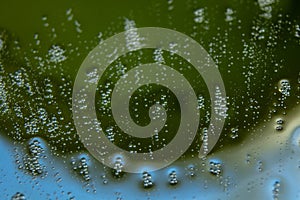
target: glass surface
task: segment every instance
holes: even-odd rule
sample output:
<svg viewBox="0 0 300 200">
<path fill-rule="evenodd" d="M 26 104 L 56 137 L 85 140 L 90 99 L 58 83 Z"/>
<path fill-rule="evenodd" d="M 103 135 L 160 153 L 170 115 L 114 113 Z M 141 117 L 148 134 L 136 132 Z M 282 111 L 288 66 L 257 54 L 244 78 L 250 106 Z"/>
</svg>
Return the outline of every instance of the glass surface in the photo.
<svg viewBox="0 0 300 200">
<path fill-rule="evenodd" d="M 201 1 L 197 0 L 85 1 L 19 1 L 0 1 L 0 151 L 2 155 L 0 159 L 0 199 L 183 199 L 300 199 L 300 189 L 297 183 L 300 179 L 300 0 L 257 0 Z M 76 123 L 76 105 L 81 110 L 92 107 L 97 120 L 91 120 L 84 115 L 78 116 L 82 121 Z M 116 86 L 124 88 L 124 96 L 132 88 L 137 87 L 128 95 L 113 101 L 113 97 L 123 93 L 115 90 Z M 108 141 L 120 151 L 112 154 L 103 141 Z M 121 118 L 124 114 L 120 105 L 128 105 L 128 118 Z M 185 134 L 174 144 L 183 123 Z M 156 121 L 159 127 L 152 129 L 145 129 Z M 94 96 L 93 101 L 76 90 L 85 90 L 87 97 Z M 162 159 L 158 159 L 153 152 L 159 152 Z M 195 132 L 191 126 L 197 121 Z M 147 82 L 152 72 L 153 80 Z M 190 106 L 194 108 L 195 114 L 190 111 Z M 93 83 L 95 91 L 90 90 Z M 129 126 L 129 117 L 133 123 Z M 190 85 L 185 87 L 184 81 Z"/>
</svg>

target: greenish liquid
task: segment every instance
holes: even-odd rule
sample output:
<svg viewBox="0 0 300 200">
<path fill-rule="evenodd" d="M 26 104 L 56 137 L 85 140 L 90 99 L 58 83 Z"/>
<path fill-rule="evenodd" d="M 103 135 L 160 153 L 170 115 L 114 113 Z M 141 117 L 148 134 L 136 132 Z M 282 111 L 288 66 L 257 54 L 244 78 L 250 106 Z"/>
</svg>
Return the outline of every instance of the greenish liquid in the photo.
<svg viewBox="0 0 300 200">
<path fill-rule="evenodd" d="M 212 57 L 218 66 L 226 87 L 228 107 L 228 116 L 220 139 L 213 152 L 221 152 L 256 138 L 248 133 L 276 116 L 284 116 L 299 103 L 300 91 L 300 68 L 299 63 L 300 41 L 299 16 L 300 4 L 297 0 L 279 1 L 271 5 L 272 10 L 269 14 L 266 7 L 250 1 L 213 1 L 199 2 L 194 0 L 182 1 L 176 0 L 170 3 L 166 1 L 134 1 L 110 1 L 104 3 L 100 1 L 85 2 L 73 1 L 67 2 L 55 1 L 47 2 L 33 1 L 3 2 L 0 9 L 0 77 L 0 111 L 0 134 L 14 141 L 25 142 L 34 137 L 43 138 L 49 145 L 53 154 L 64 157 L 76 153 L 86 152 L 76 132 L 72 117 L 72 87 L 81 63 L 91 50 L 104 40 L 124 30 L 125 18 L 134 21 L 137 27 L 163 27 L 176 30 L 190 36 L 202 45 Z M 112 127 L 115 134 L 113 143 L 124 149 L 145 152 L 149 151 L 149 145 L 155 150 L 170 142 L 176 133 L 180 116 L 179 105 L 174 95 L 166 88 L 156 85 L 141 87 L 130 101 L 130 110 L 133 120 L 140 125 L 149 124 L 148 108 L 161 99 L 163 95 L 167 95 L 168 115 L 167 127 L 162 130 L 169 134 L 156 140 L 152 138 L 142 139 L 127 136 L 115 124 L 109 109 L 110 104 L 104 105 L 99 91 L 96 96 L 97 115 L 105 130 Z M 196 93 L 204 98 L 204 107 L 200 109 L 200 125 L 196 139 L 181 160 L 196 156 L 202 143 L 202 129 L 209 125 L 210 102 L 208 91 L 201 77 L 190 64 L 179 57 L 173 56 L 163 51 L 165 62 L 182 73 L 190 82 Z M 108 89 L 112 89 L 120 76 L 117 66 L 120 62 L 128 70 L 141 63 L 153 62 L 153 50 L 144 50 L 119 58 L 104 75 L 99 82 L 98 90 L 109 94 Z M 290 86 L 289 95 L 285 95 L 278 84 L 283 79 L 288 79 Z M 202 13 L 194 14 L 200 8 L 204 8 Z M 60 55 L 52 58 L 54 51 Z M 132 144 L 138 146 L 134 149 L 129 148 Z M 105 87 L 107 83 L 111 83 L 109 87 Z M 262 131 L 260 138 L 265 135 Z"/>
</svg>

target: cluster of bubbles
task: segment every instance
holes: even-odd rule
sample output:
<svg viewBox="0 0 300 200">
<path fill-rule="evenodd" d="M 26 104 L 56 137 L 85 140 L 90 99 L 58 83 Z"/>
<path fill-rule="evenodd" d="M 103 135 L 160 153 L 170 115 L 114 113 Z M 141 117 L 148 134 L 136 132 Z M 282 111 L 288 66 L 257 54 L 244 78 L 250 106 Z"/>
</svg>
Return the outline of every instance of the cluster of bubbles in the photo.
<svg viewBox="0 0 300 200">
<path fill-rule="evenodd" d="M 190 165 L 189 167 L 188 165 L 188 176 L 190 177 L 194 177 L 196 174 L 196 170 L 194 165 Z"/>
<path fill-rule="evenodd" d="M 169 184 L 172 185 L 176 185 L 178 182 L 177 175 L 175 170 L 172 170 L 170 174 L 169 175 Z"/>
<path fill-rule="evenodd" d="M 200 8 L 194 11 L 195 19 L 194 17 L 194 22 L 199 23 L 200 23 L 204 22 L 205 18 L 204 12 L 204 8 Z"/>
<path fill-rule="evenodd" d="M 24 194 L 19 192 L 18 192 L 12 196 L 11 199 L 12 200 L 26 200 L 26 198 Z"/>
<path fill-rule="evenodd" d="M 203 146 L 204 152 L 207 152 L 208 150 L 208 130 L 205 126 L 205 128 L 203 128 L 202 132 L 202 136 Z"/>
<path fill-rule="evenodd" d="M 151 174 L 145 171 L 144 173 L 143 171 L 142 177 L 143 187 L 146 188 L 150 188 L 154 185 Z"/>
<path fill-rule="evenodd" d="M 275 181 L 273 184 L 272 194 L 273 200 L 278 200 L 279 199 L 280 189 L 280 185 L 281 187 L 280 181 Z"/>
<path fill-rule="evenodd" d="M 278 118 L 277 120 L 276 118 L 276 125 L 275 129 L 278 131 L 284 130 L 283 129 L 284 120 L 282 118 Z"/>
<path fill-rule="evenodd" d="M 228 22 L 232 22 L 234 19 L 234 12 L 232 8 L 227 8 L 225 12 L 225 17 L 226 15 L 225 21 Z"/>
<path fill-rule="evenodd" d="M 264 168 L 263 163 L 260 159 L 257 163 L 258 167 L 257 168 L 259 172 L 262 172 Z"/>
<path fill-rule="evenodd" d="M 23 165 L 20 165 L 19 168 L 22 168 L 28 171 L 29 171 L 29 173 L 35 176 L 42 174 L 44 172 L 43 169 L 45 168 L 41 163 L 40 159 L 43 158 L 44 149 L 43 148 L 41 145 L 41 143 L 38 139 L 34 139 L 29 143 L 28 148 L 28 154 L 25 154 L 23 158 Z"/>
<path fill-rule="evenodd" d="M 280 80 L 278 85 L 278 89 L 281 94 L 282 94 L 284 98 L 290 96 L 290 92 L 291 88 L 289 80 L 285 79 L 281 80 Z"/>
<path fill-rule="evenodd" d="M 209 172 L 214 175 L 219 176 L 221 175 L 222 171 L 222 163 L 218 161 L 211 160 L 209 163 Z"/>
<path fill-rule="evenodd" d="M 118 158 L 117 156 L 114 166 L 113 170 L 114 168 L 114 176 L 119 177 L 121 176 L 123 172 L 123 167 L 122 160 L 119 156 Z"/>
<path fill-rule="evenodd" d="M 85 181 L 89 181 L 91 179 L 89 171 L 89 169 L 86 157 L 81 157 L 77 162 L 73 159 L 71 162 L 72 167 L 73 165 L 73 170 L 77 172 L 82 176 Z"/>
<path fill-rule="evenodd" d="M 78 34 L 82 33 L 81 25 L 78 20 L 74 18 L 74 16 L 72 8 L 70 8 L 66 10 L 66 15 L 67 19 L 69 22 L 73 22 L 73 23 L 75 27 L 75 29 Z"/>
<path fill-rule="evenodd" d="M 238 136 L 238 128 L 236 127 L 232 128 L 230 130 L 230 136 L 233 140 L 234 139 L 238 138 L 239 134 Z"/>
<path fill-rule="evenodd" d="M 65 50 L 60 47 L 61 46 L 56 45 L 52 45 L 48 52 L 49 60 L 51 62 L 56 63 L 54 64 L 60 63 L 66 60 L 68 58 L 65 55 Z"/>
<path fill-rule="evenodd" d="M 276 2 L 276 0 L 258 0 L 258 3 L 260 8 L 263 13 L 262 12 L 261 16 L 267 19 L 271 19 L 272 17 L 272 8 L 274 7 L 272 7 Z"/>
</svg>

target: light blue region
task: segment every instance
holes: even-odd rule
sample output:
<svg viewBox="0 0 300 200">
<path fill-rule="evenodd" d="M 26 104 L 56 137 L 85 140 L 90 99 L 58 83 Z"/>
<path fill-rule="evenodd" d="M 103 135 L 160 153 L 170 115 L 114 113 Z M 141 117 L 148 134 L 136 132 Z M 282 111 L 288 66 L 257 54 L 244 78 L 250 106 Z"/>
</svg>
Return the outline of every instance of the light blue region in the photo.
<svg viewBox="0 0 300 200">
<path fill-rule="evenodd" d="M 26 174 L 25 170 L 17 169 L 18 165 L 15 161 L 15 157 L 18 152 L 21 158 L 24 151 L 24 147 L 18 144 L 14 145 L 0 134 L 0 151 L 2 154 L 0 161 L 0 200 L 10 199 L 17 192 L 23 193 L 27 199 L 33 200 L 46 199 L 54 199 L 65 200 L 74 197 L 78 200 L 111 199 L 115 200 L 119 197 L 124 200 L 145 199 L 194 199 L 199 200 L 204 199 L 208 200 L 213 199 L 253 199 L 257 198 L 272 199 L 272 189 L 274 181 L 279 180 L 281 184 L 279 197 L 283 199 L 300 199 L 300 190 L 296 183 L 300 181 L 300 150 L 299 146 L 291 145 L 286 149 L 281 151 L 275 148 L 273 150 L 281 153 L 275 163 L 264 163 L 264 171 L 259 173 L 256 169 L 256 166 L 247 168 L 247 173 L 240 171 L 239 166 L 245 165 L 245 163 L 236 163 L 230 164 L 221 159 L 225 163 L 224 170 L 224 176 L 222 180 L 213 175 L 209 174 L 208 170 L 201 172 L 201 160 L 197 163 L 178 161 L 171 166 L 161 170 L 151 173 L 155 186 L 150 189 L 143 189 L 141 174 L 126 174 L 120 179 L 114 178 L 111 174 L 110 168 L 105 170 L 102 164 L 91 158 L 86 154 L 78 154 L 73 157 L 84 155 L 88 157 L 88 164 L 92 180 L 88 186 L 83 178 L 74 172 L 70 163 L 71 159 L 70 157 L 63 158 L 50 155 L 47 145 L 43 144 L 46 150 L 45 153 L 46 157 L 40 160 L 46 167 L 47 175 L 44 179 L 40 176 L 33 178 L 33 176 Z M 168 184 L 169 174 L 172 170 L 176 171 L 179 182 L 175 187 Z M 187 167 L 193 163 L 198 171 L 195 171 L 196 176 L 192 178 L 188 175 Z M 291 138 L 287 142 L 291 144 L 290 140 L 295 141 L 295 137 L 299 142 L 300 136 L 300 127 L 294 131 Z M 104 170 L 106 171 L 107 184 L 103 184 L 103 178 Z M 224 187 L 224 183 L 229 176 L 229 184 L 227 188 Z M 280 158 L 281 164 L 277 163 Z"/>
</svg>

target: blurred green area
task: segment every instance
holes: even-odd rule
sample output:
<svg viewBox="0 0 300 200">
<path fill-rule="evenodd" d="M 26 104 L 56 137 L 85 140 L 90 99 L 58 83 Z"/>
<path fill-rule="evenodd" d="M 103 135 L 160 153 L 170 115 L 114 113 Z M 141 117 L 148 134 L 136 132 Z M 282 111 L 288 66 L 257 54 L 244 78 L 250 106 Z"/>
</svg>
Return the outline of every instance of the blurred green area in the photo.
<svg viewBox="0 0 300 200">
<path fill-rule="evenodd" d="M 72 85 L 78 70 L 83 60 L 87 55 L 99 42 L 98 34 L 102 34 L 101 39 L 105 39 L 124 30 L 125 17 L 134 21 L 137 27 L 145 27 L 149 26 L 170 28 L 189 35 L 201 44 L 209 53 L 218 65 L 224 81 L 228 98 L 228 116 L 222 136 L 216 148 L 224 148 L 239 143 L 247 137 L 246 133 L 251 130 L 257 125 L 269 120 L 272 115 L 283 114 L 293 107 L 299 100 L 298 80 L 300 68 L 299 63 L 300 39 L 295 36 L 296 30 L 295 26 L 300 24 L 299 12 L 300 4 L 297 0 L 276 1 L 272 6 L 272 16 L 269 20 L 261 16 L 262 10 L 257 2 L 244 0 L 222 1 L 217 0 L 209 1 L 184 0 L 164 1 L 157 0 L 147 1 L 83 1 L 7 1 L 1 2 L 0 13 L 0 34 L 5 46 L 0 51 L 0 75 L 6 88 L 9 111 L 0 113 L 1 132 L 16 140 L 22 140 L 37 136 L 44 138 L 50 143 L 54 150 L 71 152 L 82 149 L 72 121 L 71 98 Z M 199 79 L 199 89 L 198 93 L 204 95 L 206 108 L 201 112 L 202 122 L 200 126 L 198 138 L 192 146 L 191 150 L 199 147 L 201 129 L 206 126 L 204 116 L 210 110 L 207 91 L 203 82 L 200 77 L 196 77 L 192 70 L 187 70 L 184 75 L 191 81 Z M 284 79 L 290 80 L 291 86 L 291 96 L 284 101 L 284 106 L 280 105 L 281 94 L 276 89 L 279 80 Z M 56 44 L 65 51 L 66 60 L 58 63 L 49 61 L 49 50 Z M 44 108 L 48 114 L 47 122 L 38 121 L 36 132 L 32 130 L 32 119 L 40 119 L 38 115 L 40 108 Z M 14 83 L 14 77 L 22 73 L 25 81 L 33 88 L 34 94 L 28 93 L 28 88 L 26 84 L 21 87 Z M 196 23 L 194 12 L 200 8 L 204 8 L 204 23 Z M 98 116 L 107 127 L 114 123 L 112 119 L 100 112 Z M 234 19 L 230 22 L 226 21 L 225 13 L 227 8 L 232 8 Z M 129 68 L 136 65 L 135 57 L 141 54 L 132 55 L 131 61 L 123 60 Z M 110 78 L 109 73 L 101 80 L 100 85 L 109 82 L 114 82 L 116 77 Z M 236 139 L 231 138 L 231 128 L 238 128 L 239 135 Z M 18 105 L 22 107 L 23 117 L 18 117 L 15 110 Z M 145 88 L 140 96 L 152 98 Z M 145 53 L 141 56 L 151 59 L 151 52 Z M 159 88 L 154 89 L 158 99 L 161 94 Z M 49 104 L 48 95 L 53 95 L 53 102 Z M 147 109 L 140 106 L 141 113 L 147 113 Z M 146 123 L 148 119 L 142 117 L 140 124 Z M 175 113 L 175 121 L 180 117 L 180 113 Z M 179 66 L 180 59 L 174 64 L 175 68 Z M 176 105 L 176 100 L 171 96 L 171 101 Z M 67 19 L 73 14 L 72 20 Z M 24 126 L 28 121 L 29 127 Z M 172 126 L 171 131 L 177 128 Z"/>
</svg>

